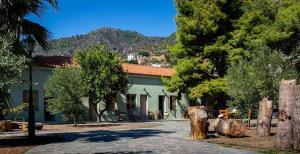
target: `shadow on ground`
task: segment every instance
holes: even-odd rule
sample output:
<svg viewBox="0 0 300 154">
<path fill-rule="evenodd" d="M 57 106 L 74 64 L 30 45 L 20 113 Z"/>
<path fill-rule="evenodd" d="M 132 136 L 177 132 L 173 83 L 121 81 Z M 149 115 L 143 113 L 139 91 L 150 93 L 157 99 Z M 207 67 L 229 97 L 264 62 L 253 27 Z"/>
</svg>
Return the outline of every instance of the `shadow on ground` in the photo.
<svg viewBox="0 0 300 154">
<path fill-rule="evenodd" d="M 169 131 L 165 131 L 150 129 L 135 129 L 131 130 L 121 130 L 115 131 L 103 130 L 97 131 L 77 132 L 66 132 L 62 133 L 48 134 L 51 135 L 58 136 L 62 136 L 64 137 L 66 142 L 74 141 L 75 140 L 80 140 L 86 142 L 110 142 L 119 140 L 124 139 L 133 139 L 142 138 L 146 137 L 159 136 L 162 134 L 170 133 L 174 133 L 176 132 Z"/>
<path fill-rule="evenodd" d="M 3 147 L 16 147 L 29 146 L 42 145 L 57 142 L 61 142 L 65 140 L 63 137 L 53 136 L 37 136 L 34 140 L 30 139 L 29 139 L 26 137 L 12 137 L 8 138 L 0 139 L 0 148 Z"/>
<path fill-rule="evenodd" d="M 96 154 L 141 154 L 141 153 L 145 154 L 150 153 L 148 154 L 152 153 L 151 154 L 154 152 L 152 151 L 133 151 L 135 152 L 131 151 L 119 151 L 121 152 L 117 152 L 113 153 L 115 152 L 111 152 L 97 153 L 93 153 Z"/>
<path fill-rule="evenodd" d="M 58 142 L 71 142 L 75 140 L 79 140 L 85 142 L 111 142 L 123 139 L 134 139 L 155 136 L 159 136 L 162 134 L 170 133 L 174 133 L 176 132 L 168 131 L 163 131 L 151 129 L 136 129 L 132 130 L 123 130 L 115 131 L 103 130 L 97 131 L 75 132 L 63 132 L 49 133 L 38 136 L 37 136 L 35 140 L 30 140 L 26 137 L 12 137 L 10 138 L 0 139 L 0 147 L 14 147 L 19 146 L 36 145 L 40 145 Z"/>
</svg>

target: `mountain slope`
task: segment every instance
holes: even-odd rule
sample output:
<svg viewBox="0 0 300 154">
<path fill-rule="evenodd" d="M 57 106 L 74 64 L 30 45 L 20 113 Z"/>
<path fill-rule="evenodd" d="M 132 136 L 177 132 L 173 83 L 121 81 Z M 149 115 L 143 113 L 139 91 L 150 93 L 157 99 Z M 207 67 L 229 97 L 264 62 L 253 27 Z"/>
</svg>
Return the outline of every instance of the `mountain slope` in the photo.
<svg viewBox="0 0 300 154">
<path fill-rule="evenodd" d="M 64 55 L 71 56 L 79 49 L 85 49 L 92 45 L 99 44 L 105 44 L 112 50 L 118 51 L 124 54 L 130 52 L 147 51 L 153 54 L 156 54 L 166 52 L 169 45 L 175 44 L 175 35 L 173 34 L 169 37 L 151 37 L 145 36 L 139 33 L 131 31 L 126 31 L 118 29 L 108 28 L 102 28 L 84 35 L 78 35 L 70 37 L 58 39 L 51 42 L 52 47 L 50 51 L 45 52 L 39 47 L 36 48 L 36 54 L 41 55 Z"/>
</svg>

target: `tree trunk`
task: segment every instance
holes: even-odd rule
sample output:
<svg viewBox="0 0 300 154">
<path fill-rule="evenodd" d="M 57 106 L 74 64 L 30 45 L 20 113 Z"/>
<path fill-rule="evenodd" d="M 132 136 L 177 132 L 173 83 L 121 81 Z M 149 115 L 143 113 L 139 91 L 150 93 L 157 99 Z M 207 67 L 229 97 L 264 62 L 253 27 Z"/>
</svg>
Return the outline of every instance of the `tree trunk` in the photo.
<svg viewBox="0 0 300 154">
<path fill-rule="evenodd" d="M 94 107 L 96 115 L 96 118 L 97 122 L 100 122 L 101 120 L 97 107 L 98 106 L 94 104 L 95 107 Z"/>
<path fill-rule="evenodd" d="M 100 120 L 101 122 L 101 118 L 104 112 L 108 110 L 110 106 L 112 99 L 112 97 L 110 96 L 108 96 L 105 101 L 105 108 L 102 110 L 100 110 L 100 115 L 99 113 Z"/>
<path fill-rule="evenodd" d="M 219 133 L 217 134 L 233 137 L 241 137 L 245 136 L 246 128 L 246 127 L 242 121 L 236 120 L 231 121 L 228 119 L 221 118 L 217 118 L 214 122 L 213 127 L 215 132 Z"/>
<path fill-rule="evenodd" d="M 251 126 L 251 118 L 252 110 L 250 108 L 248 111 L 248 116 L 247 127 L 250 128 Z"/>
<path fill-rule="evenodd" d="M 208 116 L 206 112 L 206 108 L 204 107 L 197 106 L 193 107 L 189 107 L 188 111 L 189 119 L 190 117 L 191 133 L 192 139 L 196 140 L 200 139 L 204 139 L 207 138 L 208 126 Z"/>
<path fill-rule="evenodd" d="M 270 101 L 266 98 L 264 98 L 259 104 L 259 108 L 257 120 L 257 125 L 256 132 L 258 136 L 270 136 L 270 132 L 272 116 L 272 112 L 273 110 L 272 105 L 272 101 Z"/>
<path fill-rule="evenodd" d="M 75 128 L 77 125 L 76 116 L 74 114 L 73 119 L 73 124 Z"/>
<path fill-rule="evenodd" d="M 88 96 L 89 110 L 89 120 L 93 121 L 97 121 L 97 110 L 95 110 L 96 106 L 95 108 L 96 105 L 94 105 L 92 92 L 90 91 L 89 90 Z"/>
<path fill-rule="evenodd" d="M 293 108 L 293 113 L 292 117 L 294 117 L 291 119 L 295 120 L 293 122 L 293 141 L 294 141 L 293 145 L 294 149 L 300 151 L 300 85 L 297 85 L 295 91 L 296 92 L 295 99 L 296 97 Z"/>
<path fill-rule="evenodd" d="M 280 83 L 279 94 L 279 110 L 278 127 L 278 131 L 276 141 L 276 145 L 278 148 L 285 149 L 291 149 L 293 146 L 293 125 L 292 118 L 293 110 L 295 99 L 295 92 L 296 80 L 290 80 L 288 81 L 283 81 Z"/>
</svg>

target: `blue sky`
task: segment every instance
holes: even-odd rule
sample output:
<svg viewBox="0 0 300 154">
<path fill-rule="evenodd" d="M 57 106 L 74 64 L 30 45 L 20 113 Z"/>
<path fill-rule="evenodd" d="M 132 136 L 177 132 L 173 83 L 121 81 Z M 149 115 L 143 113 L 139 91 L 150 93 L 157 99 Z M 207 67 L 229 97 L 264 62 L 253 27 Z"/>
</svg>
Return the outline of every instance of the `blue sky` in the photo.
<svg viewBox="0 0 300 154">
<path fill-rule="evenodd" d="M 54 38 L 66 37 L 78 34 L 84 34 L 96 29 L 103 27 L 110 27 L 136 31 L 147 36 L 168 36 L 176 30 L 174 18 L 176 11 L 174 7 L 173 0 L 58 0 L 59 6 L 59 10 L 57 11 L 49 9 L 41 18 L 29 17 L 48 28 L 53 34 Z"/>
</svg>

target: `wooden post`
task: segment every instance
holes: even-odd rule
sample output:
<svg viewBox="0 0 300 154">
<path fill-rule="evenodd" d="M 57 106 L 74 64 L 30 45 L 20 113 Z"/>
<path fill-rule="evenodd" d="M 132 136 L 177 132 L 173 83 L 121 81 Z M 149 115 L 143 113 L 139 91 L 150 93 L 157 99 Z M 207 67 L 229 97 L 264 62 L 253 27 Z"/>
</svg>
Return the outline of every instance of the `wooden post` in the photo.
<svg viewBox="0 0 300 154">
<path fill-rule="evenodd" d="M 300 151 L 300 85 L 297 85 L 295 89 L 295 99 L 293 107 L 293 113 L 292 117 L 293 123 L 293 145 L 294 149 Z"/>
<path fill-rule="evenodd" d="M 208 116 L 206 112 L 206 108 L 205 107 L 195 106 L 193 107 L 189 107 L 188 111 L 189 119 L 190 117 L 191 133 L 192 139 L 196 140 L 203 139 L 207 138 L 208 124 Z"/>
<path fill-rule="evenodd" d="M 270 101 L 266 98 L 264 98 L 259 104 L 259 108 L 257 120 L 257 125 L 256 132 L 258 136 L 270 136 L 270 132 L 272 116 L 273 107 L 272 106 L 272 101 Z"/>
<path fill-rule="evenodd" d="M 248 116 L 247 127 L 250 128 L 251 126 L 251 116 L 252 112 L 250 108 L 248 111 Z"/>
<path fill-rule="evenodd" d="M 279 110 L 278 127 L 278 131 L 276 141 L 276 145 L 278 148 L 285 149 L 292 149 L 293 147 L 293 125 L 292 118 L 293 110 L 295 99 L 295 94 L 296 80 L 289 80 L 287 81 L 283 81 L 280 83 L 279 94 Z"/>
</svg>

